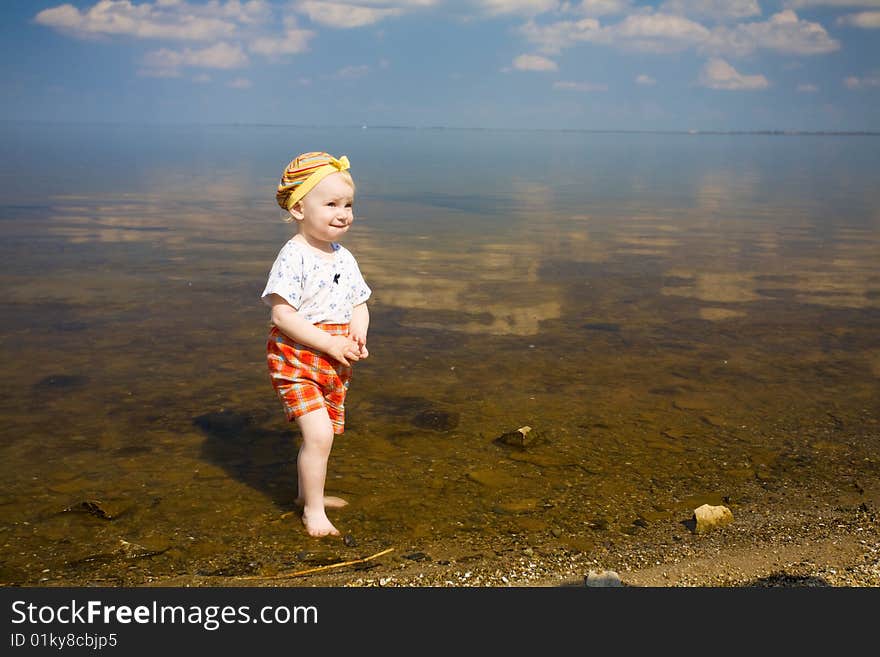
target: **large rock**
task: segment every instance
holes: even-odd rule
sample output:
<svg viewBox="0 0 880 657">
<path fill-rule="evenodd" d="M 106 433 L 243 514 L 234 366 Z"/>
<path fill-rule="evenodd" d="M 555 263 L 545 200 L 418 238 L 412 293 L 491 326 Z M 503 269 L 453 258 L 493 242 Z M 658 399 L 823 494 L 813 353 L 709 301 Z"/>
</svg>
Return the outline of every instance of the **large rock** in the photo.
<svg viewBox="0 0 880 657">
<path fill-rule="evenodd" d="M 716 506 L 704 504 L 694 510 L 693 520 L 695 521 L 694 532 L 698 534 L 702 534 L 732 522 L 733 518 L 732 512 L 727 507 L 722 505 Z"/>
</svg>

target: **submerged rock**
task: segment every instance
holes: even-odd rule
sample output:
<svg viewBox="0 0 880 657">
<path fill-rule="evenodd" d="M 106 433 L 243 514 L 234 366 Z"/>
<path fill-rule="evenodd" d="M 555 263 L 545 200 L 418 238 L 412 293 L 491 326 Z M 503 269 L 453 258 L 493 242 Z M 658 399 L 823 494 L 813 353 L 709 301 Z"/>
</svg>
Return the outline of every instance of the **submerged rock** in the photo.
<svg viewBox="0 0 880 657">
<path fill-rule="evenodd" d="M 495 438 L 493 442 L 499 445 L 523 449 L 541 442 L 539 435 L 529 426 L 524 426 L 512 431 L 507 432 Z"/>
<path fill-rule="evenodd" d="M 118 502 L 109 502 L 97 500 L 85 500 L 77 504 L 65 508 L 62 512 L 78 512 L 87 514 L 105 520 L 114 520 L 128 511 L 130 507 Z"/>
<path fill-rule="evenodd" d="M 534 511 L 538 508 L 539 500 L 532 498 L 526 499 L 507 499 L 501 501 L 491 508 L 494 512 L 509 513 L 514 514 Z"/>
<path fill-rule="evenodd" d="M 466 475 L 468 479 L 485 487 L 495 489 L 510 488 L 514 488 L 521 482 L 518 478 L 511 474 L 495 469 L 470 470 Z"/>
<path fill-rule="evenodd" d="M 448 431 L 458 426 L 459 420 L 459 414 L 435 409 L 425 409 L 412 418 L 411 423 L 418 428 L 427 429 L 438 431 Z"/>
<path fill-rule="evenodd" d="M 619 333 L 621 331 L 621 327 L 619 324 L 611 323 L 589 323 L 582 325 L 582 328 L 589 330 L 615 333 Z"/>
<path fill-rule="evenodd" d="M 70 390 L 84 387 L 89 381 L 88 377 L 81 375 L 54 374 L 43 378 L 32 386 L 36 391 L 64 390 Z"/>
</svg>

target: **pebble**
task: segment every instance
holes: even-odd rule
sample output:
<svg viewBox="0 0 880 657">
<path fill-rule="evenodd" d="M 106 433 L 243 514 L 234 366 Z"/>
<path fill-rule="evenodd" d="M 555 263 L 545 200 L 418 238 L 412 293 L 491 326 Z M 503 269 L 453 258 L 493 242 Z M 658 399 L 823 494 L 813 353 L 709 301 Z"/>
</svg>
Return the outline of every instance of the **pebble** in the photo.
<svg viewBox="0 0 880 657">
<path fill-rule="evenodd" d="M 615 571 L 609 570 L 599 571 L 591 570 L 585 578 L 585 586 L 590 587 L 619 587 L 623 585 L 619 576 Z"/>
</svg>

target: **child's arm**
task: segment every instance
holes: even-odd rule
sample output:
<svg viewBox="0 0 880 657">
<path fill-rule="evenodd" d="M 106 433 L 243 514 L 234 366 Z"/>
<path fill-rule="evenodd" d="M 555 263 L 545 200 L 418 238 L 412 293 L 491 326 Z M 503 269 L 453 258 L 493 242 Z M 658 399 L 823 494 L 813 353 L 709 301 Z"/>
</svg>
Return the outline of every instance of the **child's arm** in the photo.
<svg viewBox="0 0 880 657">
<path fill-rule="evenodd" d="M 368 352 L 366 348 L 367 331 L 368 331 L 370 316 L 365 302 L 353 307 L 352 316 L 350 323 L 350 336 L 357 344 L 359 348 L 359 355 L 362 359 L 368 357 Z"/>
<path fill-rule="evenodd" d="M 332 358 L 346 365 L 350 365 L 349 359 L 355 361 L 360 360 L 360 351 L 359 346 L 351 337 L 339 335 L 332 335 L 318 328 L 300 315 L 290 304 L 277 294 L 272 294 L 270 298 L 272 303 L 271 320 L 282 332 L 293 340 L 307 346 L 323 352 Z"/>
</svg>

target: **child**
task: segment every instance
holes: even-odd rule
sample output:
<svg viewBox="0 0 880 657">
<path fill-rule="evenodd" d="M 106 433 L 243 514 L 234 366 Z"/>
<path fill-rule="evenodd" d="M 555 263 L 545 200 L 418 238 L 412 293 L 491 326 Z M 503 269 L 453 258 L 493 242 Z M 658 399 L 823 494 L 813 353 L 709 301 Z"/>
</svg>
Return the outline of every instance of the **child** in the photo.
<svg viewBox="0 0 880 657">
<path fill-rule="evenodd" d="M 327 516 L 325 509 L 347 505 L 344 499 L 324 496 L 327 463 L 335 435 L 344 432 L 344 402 L 352 371 L 351 363 L 368 357 L 366 342 L 369 318 L 366 302 L 371 293 L 352 254 L 337 242 L 349 229 L 353 221 L 354 183 L 349 172 L 349 162 L 345 156 L 337 159 L 324 152 L 309 152 L 300 155 L 288 164 L 277 187 L 276 200 L 285 211 L 285 221 L 296 221 L 298 233 L 284 245 L 273 264 L 261 299 L 271 307 L 271 327 L 267 345 L 268 366 L 273 385 L 283 405 L 288 421 L 296 421 L 302 435 L 297 461 L 298 485 L 297 503 L 303 506 L 302 521 L 311 536 L 340 535 Z"/>
</svg>

